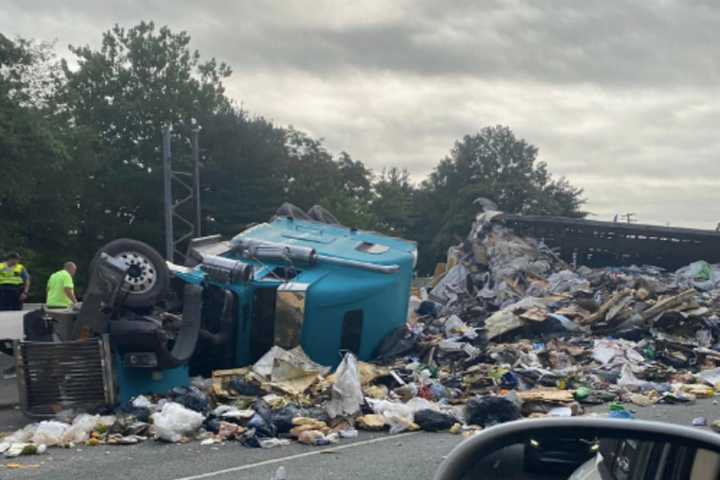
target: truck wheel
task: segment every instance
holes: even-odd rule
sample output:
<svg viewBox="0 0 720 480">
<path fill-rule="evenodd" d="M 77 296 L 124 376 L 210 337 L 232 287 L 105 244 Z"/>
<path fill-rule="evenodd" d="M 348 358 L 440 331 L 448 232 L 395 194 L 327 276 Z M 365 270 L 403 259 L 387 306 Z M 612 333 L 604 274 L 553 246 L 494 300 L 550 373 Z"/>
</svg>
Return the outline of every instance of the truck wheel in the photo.
<svg viewBox="0 0 720 480">
<path fill-rule="evenodd" d="M 94 265 L 102 252 L 125 262 L 129 267 L 122 290 L 127 293 L 124 303 L 127 307 L 138 308 L 153 306 L 157 301 L 158 297 L 167 290 L 169 281 L 169 272 L 164 259 L 157 251 L 145 243 L 130 239 L 119 239 L 111 242 L 99 249 L 94 258 L 92 264 Z"/>
</svg>

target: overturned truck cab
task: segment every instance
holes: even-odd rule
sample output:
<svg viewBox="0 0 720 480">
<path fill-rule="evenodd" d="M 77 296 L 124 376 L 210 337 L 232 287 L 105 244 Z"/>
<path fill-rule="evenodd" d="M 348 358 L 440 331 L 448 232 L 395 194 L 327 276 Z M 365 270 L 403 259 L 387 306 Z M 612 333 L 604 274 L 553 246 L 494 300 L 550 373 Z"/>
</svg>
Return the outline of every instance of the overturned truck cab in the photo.
<svg viewBox="0 0 720 480">
<path fill-rule="evenodd" d="M 26 414 L 48 410 L 47 404 L 33 411 L 32 386 L 38 375 L 28 376 L 34 350 L 46 345 L 96 341 L 106 359 L 100 363 L 105 392 L 113 388 L 116 394 L 104 401 L 124 401 L 140 393 L 163 393 L 171 388 L 188 384 L 189 375 L 209 376 L 213 370 L 239 367 L 252 364 L 274 346 L 290 349 L 300 346 L 313 361 L 329 366 L 338 365 L 344 352 L 353 352 L 359 359 L 370 360 L 383 338 L 406 322 L 409 295 L 417 251 L 414 242 L 340 225 L 331 214 L 317 206 L 307 213 L 286 203 L 270 221 L 253 226 L 227 241 L 216 235 L 191 240 L 185 266 L 160 261 L 158 253 L 140 242 L 102 248 L 93 262 L 90 284 L 83 306 L 61 339 L 56 333 L 40 340 L 30 337 L 16 345 L 18 380 Z M 49 389 L 58 399 L 43 397 L 43 402 L 55 401 L 72 408 L 62 397 L 62 385 Z M 49 325 L 60 325 L 48 315 L 36 312 Z M 44 379 L 62 383 L 65 377 L 44 374 Z M 69 403 L 83 396 L 76 393 Z"/>
</svg>

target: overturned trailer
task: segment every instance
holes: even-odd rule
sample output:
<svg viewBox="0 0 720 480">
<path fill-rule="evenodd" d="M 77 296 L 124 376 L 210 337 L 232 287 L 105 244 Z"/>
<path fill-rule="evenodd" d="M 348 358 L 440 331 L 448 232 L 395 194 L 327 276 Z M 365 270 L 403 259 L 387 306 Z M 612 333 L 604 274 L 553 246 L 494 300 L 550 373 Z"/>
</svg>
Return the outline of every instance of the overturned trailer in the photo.
<svg viewBox="0 0 720 480">
<path fill-rule="evenodd" d="M 361 359 L 370 359 L 383 337 L 406 322 L 411 276 L 417 258 L 416 243 L 340 225 L 331 214 L 316 206 L 307 214 L 293 205 L 284 205 L 269 222 L 255 225 L 227 241 L 217 236 L 194 239 L 190 244 L 186 266 L 165 263 L 157 252 L 143 243 L 120 239 L 102 248 L 93 261 L 89 286 L 80 312 L 37 311 L 27 315 L 25 340 L 14 345 L 23 410 L 30 416 L 50 415 L 64 408 L 86 409 L 125 401 L 140 393 L 163 393 L 176 386 L 188 385 L 190 376 L 251 364 L 275 345 L 288 349 L 301 347 L 313 361 L 330 366 L 338 364 L 343 352 L 353 352 Z"/>
<path fill-rule="evenodd" d="M 512 228 L 517 233 L 538 239 L 557 251 L 560 257 L 566 261 L 593 267 L 618 266 L 637 264 L 654 265 L 673 270 L 679 268 L 699 259 L 703 259 L 711 263 L 720 263 L 720 232 L 709 230 L 602 221 L 552 216 L 521 215 L 502 213 L 493 220 L 502 223 Z"/>
</svg>

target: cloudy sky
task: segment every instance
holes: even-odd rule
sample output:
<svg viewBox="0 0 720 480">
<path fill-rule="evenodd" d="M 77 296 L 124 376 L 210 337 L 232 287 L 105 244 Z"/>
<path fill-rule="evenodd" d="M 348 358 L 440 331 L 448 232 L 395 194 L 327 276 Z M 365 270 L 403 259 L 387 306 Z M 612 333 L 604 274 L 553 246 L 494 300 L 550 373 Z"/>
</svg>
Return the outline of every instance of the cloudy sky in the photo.
<svg viewBox="0 0 720 480">
<path fill-rule="evenodd" d="M 101 32 L 117 22 L 128 27 L 143 19 L 188 31 L 201 54 L 229 62 L 235 73 L 227 83 L 229 95 L 251 112 L 324 138 L 332 151 L 346 150 L 376 170 L 393 165 L 409 169 L 414 180 L 422 179 L 461 136 L 488 125 L 505 124 L 540 150 L 539 158 L 548 163 L 552 172 L 585 189 L 592 218 L 611 219 L 615 213 L 634 212 L 642 222 L 713 228 L 720 220 L 720 3 L 713 0 L 599 1 L 463 1 L 338 1 L 217 1 L 3 0 L 0 4 L 0 32 L 56 41 L 62 54 L 67 44 L 98 44 Z"/>
</svg>

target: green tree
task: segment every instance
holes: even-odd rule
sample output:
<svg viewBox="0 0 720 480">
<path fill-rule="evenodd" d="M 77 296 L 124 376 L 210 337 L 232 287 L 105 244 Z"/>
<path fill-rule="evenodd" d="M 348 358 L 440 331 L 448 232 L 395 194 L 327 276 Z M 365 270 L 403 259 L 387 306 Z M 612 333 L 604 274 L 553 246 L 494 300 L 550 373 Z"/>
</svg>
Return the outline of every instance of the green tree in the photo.
<svg viewBox="0 0 720 480">
<path fill-rule="evenodd" d="M 413 205 L 415 190 L 410 182 L 407 170 L 402 170 L 396 167 L 392 167 L 384 170 L 375 180 L 373 186 L 375 195 L 371 204 L 371 209 L 375 223 L 374 228 L 378 230 L 392 235 L 404 237 L 411 233 L 414 217 Z"/>
<path fill-rule="evenodd" d="M 82 222 L 79 229 L 80 242 L 90 254 L 103 243 L 122 236 L 131 236 L 148 242 L 158 247 L 163 244 L 161 127 L 167 124 L 174 125 L 175 168 L 188 168 L 187 145 L 191 119 L 195 119 L 201 124 L 209 124 L 214 115 L 231 112 L 232 106 L 224 94 L 223 79 L 232 73 L 228 66 L 213 59 L 201 62 L 199 52 L 189 49 L 190 37 L 186 32 L 175 33 L 166 27 L 157 29 L 152 22 L 143 22 L 127 30 L 116 25 L 104 34 L 99 51 L 86 46 L 69 48 L 75 56 L 77 69 L 63 63 L 65 79 L 60 98 L 70 116 L 71 124 L 90 130 L 94 138 L 85 142 L 93 146 L 91 172 L 83 178 L 82 194 L 78 200 Z"/>
<path fill-rule="evenodd" d="M 0 187 L 0 253 L 17 250 L 23 254 L 34 279 L 31 295 L 33 300 L 43 300 L 44 282 L 46 274 L 62 262 L 62 255 L 73 248 L 72 235 L 78 220 L 74 206 L 78 190 L 74 175 L 68 173 L 77 169 L 73 166 L 73 149 L 67 146 L 69 132 L 48 105 L 54 78 L 50 73 L 43 77 L 39 72 L 51 72 L 53 67 L 48 45 L 37 45 L 22 39 L 12 41 L 0 34 L 0 171 L 4 172 Z"/>
<path fill-rule="evenodd" d="M 269 219 L 286 198 L 285 190 L 289 157 L 285 143 L 287 132 L 260 117 L 250 119 L 244 111 L 230 111 L 216 114 L 205 124 L 201 136 L 201 144 L 207 153 L 201 170 L 202 204 L 205 220 L 205 230 L 209 233 L 220 233 L 226 236 L 232 236 L 238 233 L 248 224 Z"/>
<path fill-rule="evenodd" d="M 508 126 L 485 127 L 475 135 L 467 135 L 460 141 L 456 142 L 448 157 L 444 158 L 422 184 L 416 196 L 415 207 L 417 214 L 413 232 L 420 244 L 422 255 L 421 270 L 430 271 L 435 263 L 443 258 L 446 248 L 463 238 L 478 208 L 473 201 L 479 197 L 486 197 L 496 202 L 501 210 L 514 213 L 574 216 L 584 216 L 580 209 L 583 203 L 582 190 L 571 186 L 564 178 L 553 180 L 544 162 L 537 162 L 537 148 L 522 139 L 517 139 Z"/>
<path fill-rule="evenodd" d="M 361 228 L 369 228 L 373 226 L 373 219 L 370 209 L 373 196 L 372 181 L 372 172 L 360 161 L 353 160 L 347 152 L 342 152 L 336 159 L 327 150 L 320 140 L 312 138 L 301 132 L 291 128 L 287 133 L 287 144 L 289 158 L 285 194 L 286 200 L 306 210 L 315 205 L 321 205 L 333 213 L 341 223 Z"/>
</svg>

